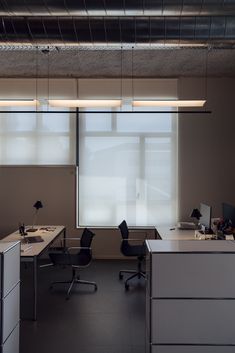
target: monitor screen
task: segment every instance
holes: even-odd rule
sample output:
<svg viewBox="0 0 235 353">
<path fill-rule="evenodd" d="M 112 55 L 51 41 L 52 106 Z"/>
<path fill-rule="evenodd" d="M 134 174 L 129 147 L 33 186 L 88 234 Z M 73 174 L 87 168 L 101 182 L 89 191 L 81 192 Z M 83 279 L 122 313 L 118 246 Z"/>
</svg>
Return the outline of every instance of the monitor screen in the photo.
<svg viewBox="0 0 235 353">
<path fill-rule="evenodd" d="M 222 203 L 223 220 L 226 221 L 230 220 L 232 223 L 232 227 L 235 227 L 235 207 L 231 205 L 226 203 Z"/>
<path fill-rule="evenodd" d="M 201 203 L 200 206 L 200 214 L 201 212 L 200 222 L 201 226 L 205 227 L 205 229 L 209 230 L 211 227 L 211 206 L 209 206 L 205 204 Z"/>
</svg>

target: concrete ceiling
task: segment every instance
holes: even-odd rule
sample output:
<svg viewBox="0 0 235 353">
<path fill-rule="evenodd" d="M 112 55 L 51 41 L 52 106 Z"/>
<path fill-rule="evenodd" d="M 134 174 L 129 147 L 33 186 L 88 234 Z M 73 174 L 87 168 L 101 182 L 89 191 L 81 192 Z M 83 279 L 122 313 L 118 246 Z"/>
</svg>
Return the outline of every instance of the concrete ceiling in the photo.
<svg viewBox="0 0 235 353">
<path fill-rule="evenodd" d="M 208 51 L 207 49 L 184 49 L 170 49 L 144 50 L 140 49 L 128 50 L 58 50 L 53 49 L 48 53 L 43 53 L 39 50 L 35 51 L 31 50 L 4 50 L 0 51 L 0 77 L 85 77 L 89 78 L 114 77 L 175 77 L 205 76 L 207 70 L 207 76 L 213 76 L 217 77 L 226 76 L 235 76 L 235 49 L 212 49 Z"/>
<path fill-rule="evenodd" d="M 0 77 L 128 77 L 180 77 L 217 76 L 235 76 L 235 0 L 77 0 L 0 0 Z M 49 52 L 41 49 L 49 47 Z M 141 45 L 146 48 L 139 49 Z"/>
</svg>

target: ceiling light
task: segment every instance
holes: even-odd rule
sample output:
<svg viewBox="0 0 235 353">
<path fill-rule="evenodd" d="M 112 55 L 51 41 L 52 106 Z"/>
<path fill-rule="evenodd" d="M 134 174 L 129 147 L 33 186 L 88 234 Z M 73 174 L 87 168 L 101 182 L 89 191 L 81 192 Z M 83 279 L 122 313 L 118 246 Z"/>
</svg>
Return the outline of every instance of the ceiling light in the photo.
<svg viewBox="0 0 235 353">
<path fill-rule="evenodd" d="M 38 104 L 38 101 L 34 99 L 0 99 L 0 106 L 34 106 Z"/>
<path fill-rule="evenodd" d="M 86 108 L 91 107 L 89 108 L 95 107 L 93 108 L 102 107 L 120 107 L 121 105 L 121 100 L 85 100 L 78 99 L 74 100 L 50 100 L 48 101 L 50 106 L 57 107 L 68 107 L 72 108 L 75 107 Z"/>
<path fill-rule="evenodd" d="M 135 107 L 203 107 L 206 101 L 207 100 L 134 100 L 131 104 Z"/>
</svg>

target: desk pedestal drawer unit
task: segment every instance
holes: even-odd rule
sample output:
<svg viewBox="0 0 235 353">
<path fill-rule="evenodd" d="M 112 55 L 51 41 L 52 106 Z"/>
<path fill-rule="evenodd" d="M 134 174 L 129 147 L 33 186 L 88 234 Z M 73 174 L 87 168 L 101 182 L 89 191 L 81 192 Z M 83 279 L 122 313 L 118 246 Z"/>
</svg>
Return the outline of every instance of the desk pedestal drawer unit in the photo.
<svg viewBox="0 0 235 353">
<path fill-rule="evenodd" d="M 3 353 L 19 353 L 19 321 L 20 317 L 19 312 L 20 284 L 20 242 L 0 242 L 0 272 L 1 276 L 0 280 L 1 294 L 1 310 L 0 321 L 1 319 L 0 334 L 1 345 L 0 352 Z"/>
<path fill-rule="evenodd" d="M 147 286 L 146 293 L 146 353 L 230 353 L 235 352 L 235 280 L 233 280 L 233 270 L 235 266 L 235 241 L 203 241 L 150 240 L 146 241 L 148 251 L 146 259 Z"/>
</svg>

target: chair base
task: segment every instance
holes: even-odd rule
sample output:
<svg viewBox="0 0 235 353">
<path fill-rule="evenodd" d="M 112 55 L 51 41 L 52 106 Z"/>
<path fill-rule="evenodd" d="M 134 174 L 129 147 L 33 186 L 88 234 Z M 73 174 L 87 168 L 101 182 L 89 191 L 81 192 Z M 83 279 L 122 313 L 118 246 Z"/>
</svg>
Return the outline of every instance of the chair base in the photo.
<svg viewBox="0 0 235 353">
<path fill-rule="evenodd" d="M 68 300 L 70 297 L 72 289 L 75 286 L 73 285 L 80 284 L 93 285 L 96 292 L 97 288 L 97 284 L 94 282 L 90 281 L 80 280 L 79 277 L 73 277 L 72 280 L 68 281 L 59 281 L 53 282 L 51 283 L 50 288 L 52 289 L 54 285 L 59 284 L 69 284 L 69 288 L 68 288 L 66 296 L 66 300 Z"/>
<path fill-rule="evenodd" d="M 145 273 L 141 270 L 138 271 L 134 270 L 120 270 L 119 273 L 119 279 L 122 279 L 123 278 L 123 274 L 126 273 L 133 274 L 125 280 L 125 289 L 128 290 L 129 288 L 129 281 L 136 277 L 138 277 L 139 280 L 141 277 L 145 279 L 146 277 Z"/>
</svg>

